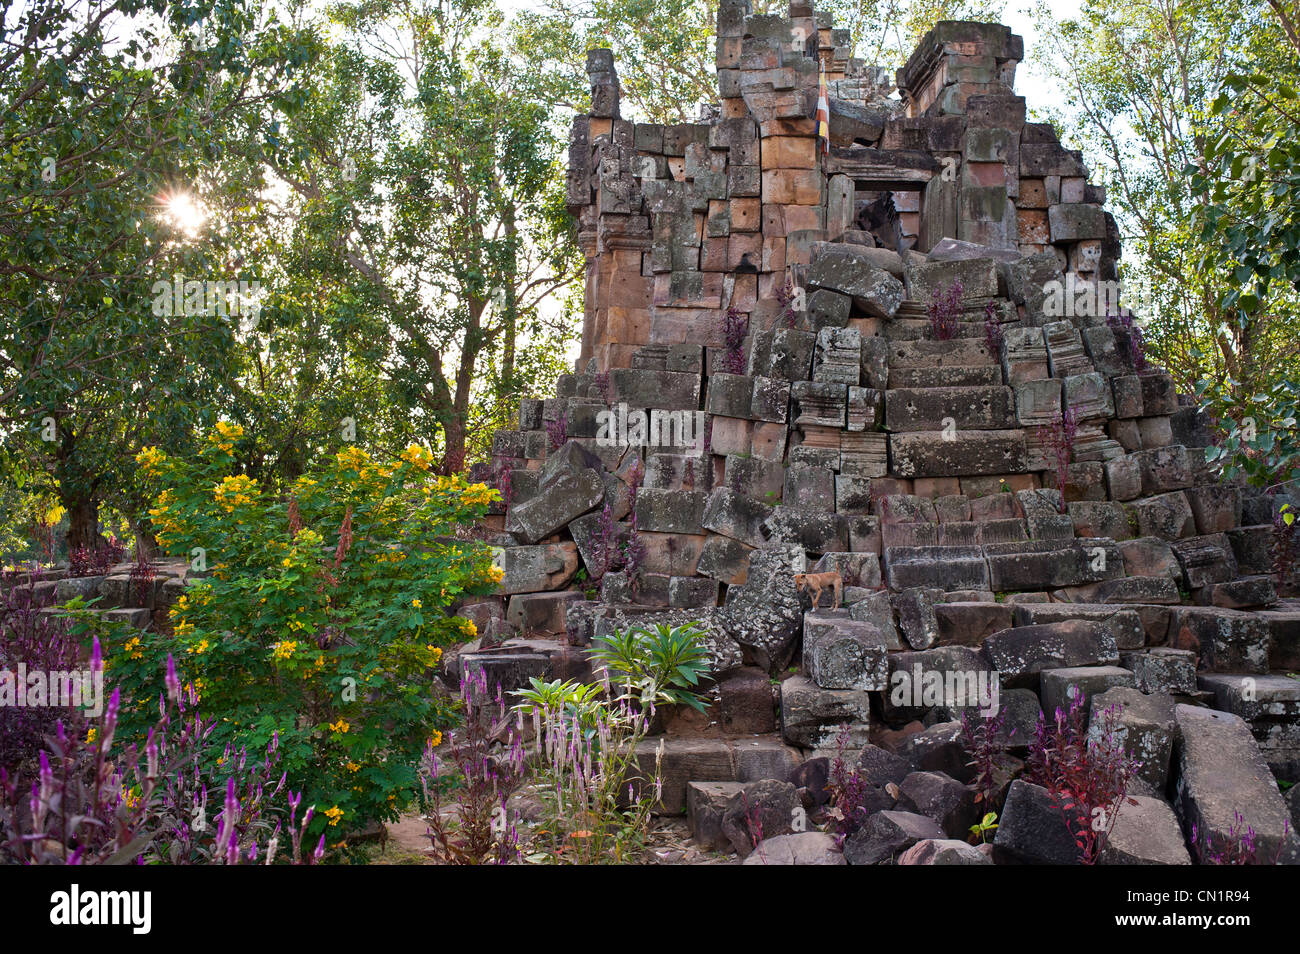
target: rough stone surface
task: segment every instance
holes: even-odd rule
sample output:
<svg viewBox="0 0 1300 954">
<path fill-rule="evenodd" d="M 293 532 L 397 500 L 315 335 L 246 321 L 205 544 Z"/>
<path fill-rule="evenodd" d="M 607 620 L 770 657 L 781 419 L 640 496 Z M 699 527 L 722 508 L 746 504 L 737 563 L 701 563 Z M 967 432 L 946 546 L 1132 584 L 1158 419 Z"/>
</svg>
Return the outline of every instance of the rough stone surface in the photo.
<svg viewBox="0 0 1300 954">
<path fill-rule="evenodd" d="M 846 862 L 852 865 L 872 865 L 891 860 L 895 855 L 923 840 L 942 839 L 945 834 L 934 820 L 926 816 L 908 812 L 889 810 L 875 813 L 865 822 L 862 827 L 845 841 L 843 851 Z"/>
</svg>

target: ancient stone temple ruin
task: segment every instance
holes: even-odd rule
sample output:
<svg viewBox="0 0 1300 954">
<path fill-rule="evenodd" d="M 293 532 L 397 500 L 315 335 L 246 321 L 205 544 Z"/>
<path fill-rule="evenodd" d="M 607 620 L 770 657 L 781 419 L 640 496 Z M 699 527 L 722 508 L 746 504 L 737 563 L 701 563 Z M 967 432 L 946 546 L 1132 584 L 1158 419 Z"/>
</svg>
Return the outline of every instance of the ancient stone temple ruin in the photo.
<svg viewBox="0 0 1300 954">
<path fill-rule="evenodd" d="M 1186 861 L 1191 830 L 1225 836 L 1238 810 L 1275 850 L 1288 809 L 1274 779 L 1300 780 L 1300 659 L 1300 605 L 1278 593 L 1269 556 L 1277 498 L 1217 479 L 1203 461 L 1210 434 L 1165 373 L 1147 364 L 1140 337 L 1115 296 L 1120 234 L 1078 152 L 1063 148 L 1050 125 L 1030 122 L 1013 81 L 1024 43 L 1000 24 L 940 22 L 895 75 L 850 57 L 847 34 L 809 3 L 791 2 L 788 17 L 750 15 L 745 0 L 722 0 L 717 29 L 718 98 L 694 124 L 656 125 L 622 119 L 616 56 L 603 49 L 588 53 L 593 112 L 574 119 L 566 188 L 588 269 L 581 358 L 550 399 L 522 401 L 516 429 L 494 436 L 492 476 L 504 495 L 490 526 L 505 572 L 501 599 L 468 607 L 485 639 L 460 665 L 487 667 L 510 687 L 532 677 L 590 676 L 580 647 L 625 626 L 699 621 L 708 629 L 716 686 L 707 725 L 667 725 L 664 811 L 688 811 L 698 838 L 726 842 L 717 819 L 729 796 L 764 779 L 797 785 L 843 731 L 880 788 L 881 808 L 915 816 L 972 773 L 958 741 L 961 700 L 899 698 L 897 675 L 954 674 L 997 679 L 1002 710 L 1023 745 L 1039 716 L 1081 695 L 1094 712 L 1119 702 L 1124 731 L 1143 761 L 1140 792 L 1112 837 L 1112 860 Z M 1068 860 L 1069 850 L 1027 838 L 1044 806 L 1032 787 L 1016 783 L 1008 797 L 997 842 L 999 860 Z M 840 574 L 844 605 L 811 607 L 793 577 L 801 571 Z M 938 819 L 947 837 L 964 838 L 968 819 L 960 811 Z M 825 80 L 828 139 L 817 135 L 820 81 Z M 909 825 L 894 818 L 872 830 L 887 843 Z M 860 842 L 853 862 L 877 857 Z"/>
</svg>

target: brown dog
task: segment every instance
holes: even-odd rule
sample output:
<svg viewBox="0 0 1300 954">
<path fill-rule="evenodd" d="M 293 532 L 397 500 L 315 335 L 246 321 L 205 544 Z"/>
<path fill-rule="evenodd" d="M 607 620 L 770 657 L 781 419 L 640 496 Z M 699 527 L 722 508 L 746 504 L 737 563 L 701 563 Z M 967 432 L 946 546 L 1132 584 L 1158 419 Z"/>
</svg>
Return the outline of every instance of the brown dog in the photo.
<svg viewBox="0 0 1300 954">
<path fill-rule="evenodd" d="M 797 573 L 794 578 L 797 591 L 801 592 L 806 590 L 811 593 L 812 601 L 812 608 L 816 610 L 823 588 L 830 587 L 833 593 L 833 602 L 832 609 L 838 609 L 841 604 L 843 580 L 841 574 L 837 572 L 824 572 L 820 573 Z"/>
</svg>

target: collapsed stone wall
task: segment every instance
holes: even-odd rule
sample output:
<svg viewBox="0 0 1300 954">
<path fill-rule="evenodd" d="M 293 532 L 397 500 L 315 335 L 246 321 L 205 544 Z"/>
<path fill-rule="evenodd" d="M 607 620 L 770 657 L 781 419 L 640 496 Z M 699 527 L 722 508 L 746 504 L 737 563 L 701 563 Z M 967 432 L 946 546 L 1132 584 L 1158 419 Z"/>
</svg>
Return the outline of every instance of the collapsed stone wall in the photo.
<svg viewBox="0 0 1300 954">
<path fill-rule="evenodd" d="M 750 15 L 743 0 L 724 0 L 718 20 L 719 101 L 695 124 L 664 126 L 620 119 L 617 71 L 609 50 L 589 53 L 593 111 L 574 120 L 567 194 L 587 259 L 586 319 L 578 370 L 558 380 L 555 398 L 521 401 L 517 429 L 495 434 L 490 472 L 505 498 L 487 523 L 505 571 L 500 600 L 464 608 L 490 641 L 521 634 L 533 638 L 463 656 L 509 682 L 531 675 L 582 674 L 581 654 L 545 640 L 560 635 L 573 647 L 632 623 L 702 621 L 718 679 L 718 720 L 732 734 L 773 732 L 803 752 L 825 751 L 845 723 L 855 746 L 918 719 L 931 727 L 906 742 L 914 766 L 934 762 L 961 779 L 966 757 L 952 754 L 962 704 L 898 705 L 888 692 L 898 672 L 987 673 L 998 678 L 1027 738 L 1036 717 L 1080 693 L 1099 701 L 1128 700 L 1128 730 L 1152 733 L 1151 793 L 1177 789 L 1179 820 L 1224 833 L 1233 821 L 1226 803 L 1266 805 L 1270 832 L 1282 824 L 1276 776 L 1300 780 L 1300 684 L 1283 673 L 1300 668 L 1300 604 L 1280 599 L 1270 573 L 1274 513 L 1286 499 L 1218 480 L 1203 461 L 1210 434 L 1165 373 L 1147 364 L 1132 326 L 1114 319 L 1119 233 L 1078 153 L 1063 148 L 1049 125 L 1029 123 L 1012 81 L 1024 44 L 1003 25 L 943 21 L 928 34 L 890 85 L 886 72 L 848 57 L 848 35 L 810 5 L 792 1 L 788 17 Z M 802 570 L 838 572 L 845 583 L 843 609 L 811 608 L 792 580 Z M 649 447 L 628 420 L 648 413 L 675 414 L 679 430 Z M 829 151 L 820 149 L 814 112 L 821 70 L 829 89 Z M 1255 740 L 1238 751 L 1182 737 L 1191 732 Z M 664 804 L 683 808 L 691 771 L 682 769 Z M 947 296 L 955 323 L 937 338 L 931 318 Z M 1050 432 L 1072 416 L 1078 431 L 1063 445 Z M 1208 778 L 1224 775 L 1242 787 L 1225 797 Z M 1064 447 L 1069 471 L 1058 490 L 1058 452 Z M 783 676 L 774 708 L 767 677 Z M 1189 706 L 1218 710 L 1213 726 Z"/>
<path fill-rule="evenodd" d="M 848 31 L 832 29 L 830 15 L 793 3 L 788 16 L 745 16 L 743 3 L 729 2 L 720 7 L 717 48 L 720 100 L 706 122 L 663 126 L 620 119 L 618 79 L 609 50 L 589 53 L 593 112 L 573 121 L 567 198 L 587 260 L 586 308 L 581 361 L 595 358 L 598 370 L 630 367 L 638 348 L 700 342 L 719 348 L 724 314 L 732 308 L 759 328 L 770 328 L 784 316 L 777 296 L 784 285 L 800 288 L 817 242 L 841 240 L 928 252 L 943 238 L 978 243 L 1006 253 L 1005 259 L 1049 251 L 1058 271 L 1114 280 L 1120 248 L 1115 220 L 1102 210 L 1103 189 L 1089 184 L 1080 153 L 1063 149 L 1050 125 L 1026 122 L 1025 101 L 1013 93 L 1014 68 L 1023 55 L 1023 42 L 1002 25 L 944 22 L 928 34 L 897 77 L 899 100 L 881 70 L 847 56 Z M 821 155 L 814 112 L 821 66 L 828 81 L 830 150 Z M 873 205 L 884 208 L 873 239 L 856 226 Z"/>
</svg>

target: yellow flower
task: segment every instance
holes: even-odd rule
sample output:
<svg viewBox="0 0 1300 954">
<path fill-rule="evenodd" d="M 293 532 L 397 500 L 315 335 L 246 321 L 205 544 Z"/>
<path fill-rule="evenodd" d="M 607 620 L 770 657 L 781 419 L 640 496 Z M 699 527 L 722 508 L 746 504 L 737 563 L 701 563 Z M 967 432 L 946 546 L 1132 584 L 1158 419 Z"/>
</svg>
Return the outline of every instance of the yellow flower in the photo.
<svg viewBox="0 0 1300 954">
<path fill-rule="evenodd" d="M 218 421 L 216 425 L 216 429 L 223 437 L 230 438 L 236 438 L 242 436 L 244 432 L 242 426 L 223 421 Z"/>
<path fill-rule="evenodd" d="M 281 562 L 282 567 L 288 567 L 292 566 L 292 559 L 285 557 Z"/>
<path fill-rule="evenodd" d="M 143 658 L 143 651 L 139 648 L 141 641 L 139 637 L 132 637 L 125 642 L 124 647 L 124 651 L 133 659 L 139 659 Z"/>
<path fill-rule="evenodd" d="M 333 731 L 342 734 L 347 733 L 350 728 L 350 724 L 340 717 L 336 723 L 330 724 L 329 728 Z"/>
<path fill-rule="evenodd" d="M 273 645 L 273 659 L 287 659 L 293 656 L 298 646 L 298 642 L 293 640 L 279 641 Z"/>
<path fill-rule="evenodd" d="M 414 599 L 410 602 L 413 607 L 418 609 L 422 607 L 422 602 L 418 599 Z"/>
<path fill-rule="evenodd" d="M 323 813 L 330 819 L 329 825 L 336 826 L 339 820 L 340 820 L 345 812 L 336 805 L 327 810 Z"/>
<path fill-rule="evenodd" d="M 361 767 L 359 764 L 351 761 L 348 761 L 345 766 L 348 771 L 354 773 L 358 771 Z"/>
<path fill-rule="evenodd" d="M 409 463 L 422 470 L 428 470 L 432 464 L 433 460 L 432 454 L 424 448 L 417 444 L 412 443 L 400 455 L 401 459 Z"/>
<path fill-rule="evenodd" d="M 339 466 L 355 470 L 359 472 L 371 463 L 371 458 L 363 449 L 351 446 L 336 454 L 335 459 Z"/>
<path fill-rule="evenodd" d="M 88 729 L 86 739 L 85 741 L 87 745 L 93 744 L 97 736 L 97 728 L 92 726 Z"/>
<path fill-rule="evenodd" d="M 251 503 L 253 499 L 252 494 L 257 492 L 257 481 L 244 475 L 235 475 L 223 478 L 220 484 L 214 486 L 214 500 L 228 513 L 232 512 L 236 506 Z"/>
<path fill-rule="evenodd" d="M 433 645 L 427 645 L 426 648 L 430 654 L 430 665 L 436 666 L 442 658 L 443 652 L 441 648 Z"/>
<path fill-rule="evenodd" d="M 152 475 L 166 458 L 164 454 L 157 447 L 149 446 L 141 449 L 134 458 L 146 476 Z"/>
<path fill-rule="evenodd" d="M 438 730 L 433 730 L 429 740 L 430 747 L 436 747 L 441 744 L 443 737 L 442 733 Z"/>
<path fill-rule="evenodd" d="M 486 505 L 499 498 L 499 492 L 483 483 L 477 483 L 465 489 L 462 495 L 462 500 L 466 505 L 473 506 Z"/>
<path fill-rule="evenodd" d="M 478 632 L 475 623 L 471 620 L 463 618 L 459 618 L 462 625 L 462 631 L 471 638 L 475 637 Z"/>
</svg>

